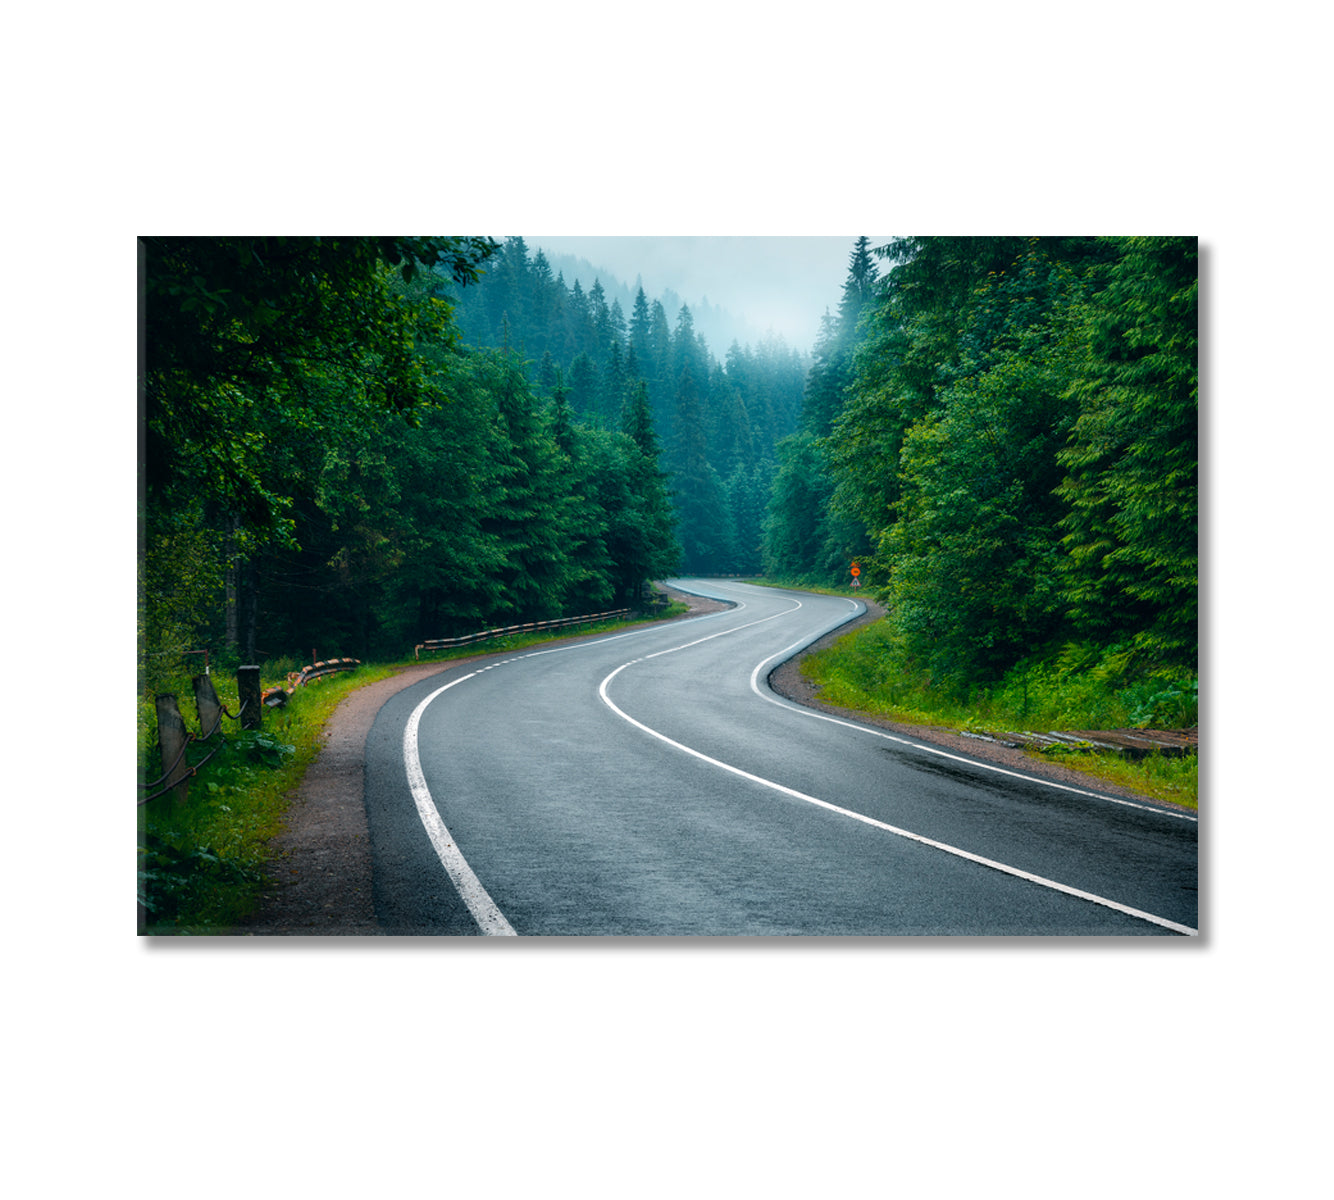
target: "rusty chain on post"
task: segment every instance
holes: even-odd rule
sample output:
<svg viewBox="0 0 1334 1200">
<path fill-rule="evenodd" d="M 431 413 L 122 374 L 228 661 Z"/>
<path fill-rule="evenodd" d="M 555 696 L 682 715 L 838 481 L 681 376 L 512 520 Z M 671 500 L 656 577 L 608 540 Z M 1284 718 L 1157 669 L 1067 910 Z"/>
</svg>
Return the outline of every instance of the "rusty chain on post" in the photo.
<svg viewBox="0 0 1334 1200">
<path fill-rule="evenodd" d="M 158 779 L 138 786 L 142 789 L 159 788 L 136 802 L 139 807 L 165 794 L 196 775 L 200 769 L 218 753 L 226 743 L 224 739 L 197 763 L 190 764 L 182 777 L 164 786 L 159 786 L 169 779 L 181 764 L 190 746 L 196 742 L 207 743 L 221 730 L 222 715 L 239 722 L 248 702 L 242 702 L 234 715 L 219 703 L 220 715 L 214 727 L 208 734 L 197 737 L 188 732 L 180 751 L 173 762 Z"/>
<path fill-rule="evenodd" d="M 192 733 L 187 733 L 185 741 L 175 760 L 159 778 L 149 783 L 138 785 L 140 789 L 159 789 L 137 801 L 139 807 L 167 793 L 194 776 L 226 744 L 225 740 L 214 748 L 199 762 L 188 766 L 185 774 L 171 783 L 161 787 L 173 774 L 181 764 L 189 747 L 197 741 L 202 743 L 210 741 L 221 728 L 223 715 L 239 723 L 247 707 L 248 700 L 241 703 L 235 715 L 219 702 L 220 715 L 213 728 L 206 734 L 197 737 Z M 359 659 L 342 658 L 316 662 L 298 672 L 289 673 L 289 685 L 286 689 L 279 687 L 267 689 L 262 693 L 261 702 L 265 706 L 285 704 L 287 697 L 298 687 L 327 674 L 354 669 L 361 664 Z M 275 701 L 270 699 L 279 695 L 283 698 Z"/>
</svg>

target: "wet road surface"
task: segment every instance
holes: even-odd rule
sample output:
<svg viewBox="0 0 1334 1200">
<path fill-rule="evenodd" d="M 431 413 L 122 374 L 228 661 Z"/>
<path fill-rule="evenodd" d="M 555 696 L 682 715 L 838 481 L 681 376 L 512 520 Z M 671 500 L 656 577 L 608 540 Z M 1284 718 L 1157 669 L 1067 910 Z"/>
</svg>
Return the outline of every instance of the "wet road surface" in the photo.
<svg viewBox="0 0 1334 1200">
<path fill-rule="evenodd" d="M 374 863 L 377 918 L 386 934 L 635 936 L 872 935 L 1189 935 L 1197 926 L 1197 821 L 1176 810 L 1041 781 L 803 708 L 773 694 L 764 679 L 778 663 L 861 612 L 852 600 L 710 580 L 679 580 L 673 586 L 735 602 L 726 612 L 477 661 L 424 680 L 384 705 L 367 742 L 366 800 Z"/>
</svg>

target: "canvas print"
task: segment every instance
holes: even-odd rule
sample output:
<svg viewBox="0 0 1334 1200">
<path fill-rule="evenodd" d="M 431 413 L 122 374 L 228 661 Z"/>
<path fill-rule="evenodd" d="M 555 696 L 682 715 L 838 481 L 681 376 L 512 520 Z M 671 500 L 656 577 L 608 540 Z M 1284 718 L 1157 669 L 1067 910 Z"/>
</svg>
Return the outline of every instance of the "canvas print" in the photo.
<svg viewBox="0 0 1334 1200">
<path fill-rule="evenodd" d="M 1198 245 L 1195 236 L 892 236 L 874 237 L 144 237 L 139 240 L 138 932 L 147 937 L 1006 938 L 1195 937 L 1198 933 Z"/>
</svg>

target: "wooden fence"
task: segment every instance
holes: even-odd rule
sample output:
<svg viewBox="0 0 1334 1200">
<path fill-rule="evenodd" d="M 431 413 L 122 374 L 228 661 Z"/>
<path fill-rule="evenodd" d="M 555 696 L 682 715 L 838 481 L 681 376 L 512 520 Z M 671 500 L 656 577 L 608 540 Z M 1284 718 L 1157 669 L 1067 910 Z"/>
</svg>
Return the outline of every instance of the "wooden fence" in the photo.
<svg viewBox="0 0 1334 1200">
<path fill-rule="evenodd" d="M 288 686 L 260 690 L 260 668 L 256 665 L 239 666 L 236 672 L 239 702 L 237 712 L 232 714 L 220 701 L 208 670 L 192 679 L 199 730 L 197 734 L 188 730 L 176 694 L 160 693 L 155 699 L 159 746 L 164 773 L 152 782 L 139 785 L 140 789 L 149 793 L 137 802 L 142 805 L 173 790 L 178 804 L 187 801 L 189 781 L 226 743 L 221 735 L 224 717 L 237 722 L 242 729 L 257 730 L 262 727 L 263 708 L 284 705 L 296 688 L 330 673 L 355 669 L 360 660 L 342 658 L 315 662 L 299 671 L 288 674 Z M 209 748 L 202 759 L 190 763 L 187 753 L 192 745 L 205 745 Z"/>
<path fill-rule="evenodd" d="M 487 630 L 454 638 L 430 639 L 417 645 L 414 650 L 414 656 L 419 659 L 422 651 L 436 651 L 453 649 L 500 637 L 545 630 L 569 627 L 629 616 L 632 610 L 625 608 L 611 611 L 574 617 L 561 618 Z"/>
</svg>

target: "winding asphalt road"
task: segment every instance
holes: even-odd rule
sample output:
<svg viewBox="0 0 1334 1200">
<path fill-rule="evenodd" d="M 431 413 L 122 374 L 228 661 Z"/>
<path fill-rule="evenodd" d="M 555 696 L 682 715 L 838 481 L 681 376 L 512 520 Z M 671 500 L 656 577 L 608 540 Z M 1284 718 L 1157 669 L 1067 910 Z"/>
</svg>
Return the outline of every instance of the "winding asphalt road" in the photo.
<svg viewBox="0 0 1334 1200">
<path fill-rule="evenodd" d="M 366 745 L 366 795 L 377 919 L 387 935 L 1191 935 L 1197 932 L 1197 821 L 1178 811 L 1028 777 L 793 704 L 768 689 L 766 677 L 780 662 L 863 611 L 853 600 L 710 580 L 677 580 L 672 586 L 735 603 L 725 612 L 485 659 L 431 677 L 397 695 L 381 709 Z"/>
</svg>

